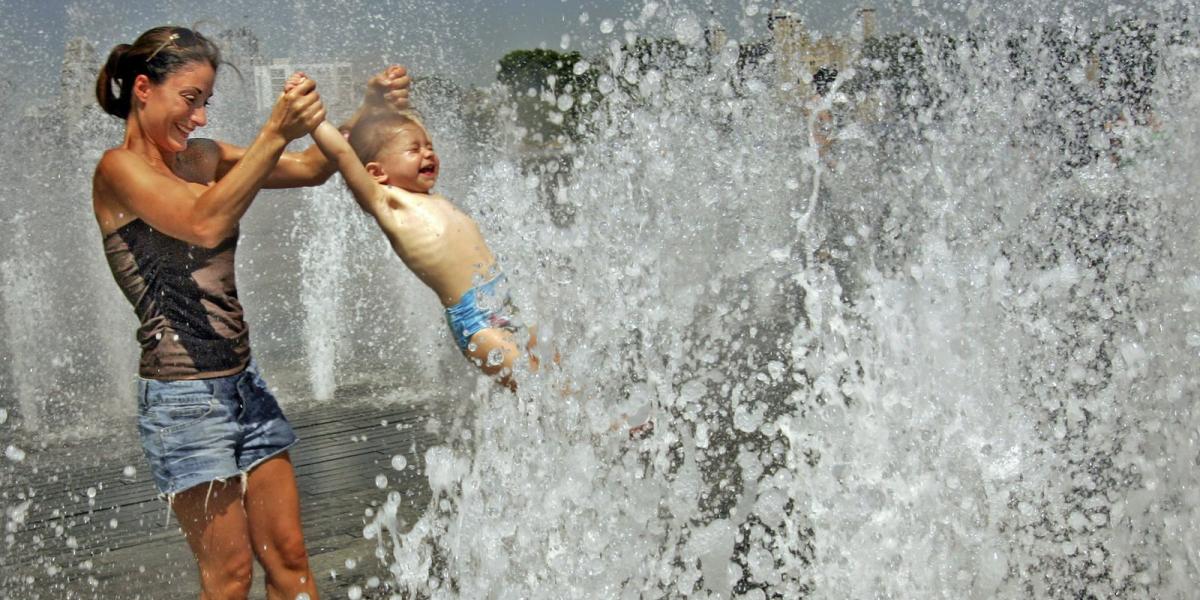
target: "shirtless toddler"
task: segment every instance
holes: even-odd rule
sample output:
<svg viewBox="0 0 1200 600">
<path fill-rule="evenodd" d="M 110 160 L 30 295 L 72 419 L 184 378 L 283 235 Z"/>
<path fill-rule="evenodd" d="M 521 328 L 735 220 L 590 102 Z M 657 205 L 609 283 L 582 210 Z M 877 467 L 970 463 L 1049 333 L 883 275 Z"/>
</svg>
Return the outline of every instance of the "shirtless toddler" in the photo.
<svg viewBox="0 0 1200 600">
<path fill-rule="evenodd" d="M 336 165 L 360 207 L 375 219 L 398 256 L 438 297 L 445 308 L 447 323 L 460 350 L 485 372 L 513 390 L 512 365 L 519 352 L 515 339 L 514 312 L 505 285 L 505 280 L 476 223 L 444 197 L 431 192 L 439 173 L 439 160 L 427 131 L 414 116 L 392 112 L 363 116 L 345 138 L 329 121 L 322 122 L 311 134 L 321 151 Z M 290 78 L 285 90 L 304 81 L 302 73 Z M 530 353 L 530 368 L 537 369 L 537 358 Z M 535 341 L 531 335 L 528 347 L 532 348 Z"/>
</svg>

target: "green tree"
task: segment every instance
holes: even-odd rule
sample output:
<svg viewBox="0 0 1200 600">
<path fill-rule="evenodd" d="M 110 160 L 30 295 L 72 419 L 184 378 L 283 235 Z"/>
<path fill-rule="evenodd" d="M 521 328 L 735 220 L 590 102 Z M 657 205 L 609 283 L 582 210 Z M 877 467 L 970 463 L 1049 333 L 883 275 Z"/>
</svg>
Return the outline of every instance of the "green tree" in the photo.
<svg viewBox="0 0 1200 600">
<path fill-rule="evenodd" d="M 580 135 L 579 126 L 586 111 L 585 102 L 597 97 L 595 69 L 585 63 L 578 52 L 560 52 L 544 49 L 514 50 L 499 60 L 498 81 L 507 87 L 515 103 L 519 124 L 527 130 L 531 142 L 563 142 L 566 138 L 577 139 Z"/>
</svg>

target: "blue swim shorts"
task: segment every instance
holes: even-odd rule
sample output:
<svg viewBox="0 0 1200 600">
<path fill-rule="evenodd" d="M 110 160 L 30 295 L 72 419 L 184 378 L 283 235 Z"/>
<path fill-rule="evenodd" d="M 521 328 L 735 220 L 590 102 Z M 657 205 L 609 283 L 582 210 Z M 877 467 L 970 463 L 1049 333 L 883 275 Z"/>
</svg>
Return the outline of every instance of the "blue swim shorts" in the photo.
<svg viewBox="0 0 1200 600">
<path fill-rule="evenodd" d="M 163 495 L 170 497 L 197 485 L 240 476 L 267 459 L 284 452 L 298 440 L 253 360 L 243 372 L 230 376 L 207 379 L 167 381 L 138 378 L 138 426 L 144 452 L 150 464 L 157 488 Z"/>
<path fill-rule="evenodd" d="M 500 273 L 490 281 L 476 286 L 464 293 L 458 303 L 446 309 L 446 319 L 456 343 L 462 352 L 467 352 L 471 337 L 480 330 L 487 328 L 497 328 L 515 331 L 515 311 L 508 292 L 504 274 Z"/>
</svg>

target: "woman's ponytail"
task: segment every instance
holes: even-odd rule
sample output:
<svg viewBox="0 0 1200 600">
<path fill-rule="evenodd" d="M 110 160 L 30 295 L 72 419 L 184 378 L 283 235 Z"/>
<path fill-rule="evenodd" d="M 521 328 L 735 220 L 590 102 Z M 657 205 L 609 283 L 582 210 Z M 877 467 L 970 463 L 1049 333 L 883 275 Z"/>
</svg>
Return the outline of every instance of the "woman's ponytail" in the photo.
<svg viewBox="0 0 1200 600">
<path fill-rule="evenodd" d="M 98 103 L 105 112 L 122 119 L 126 119 L 130 111 L 130 101 L 129 97 L 132 87 L 132 79 L 127 74 L 123 74 L 121 68 L 127 54 L 133 47 L 128 44 L 119 44 L 112 49 L 105 64 L 100 70 L 96 85 L 96 95 Z M 128 78 L 129 87 L 125 85 Z"/>
</svg>

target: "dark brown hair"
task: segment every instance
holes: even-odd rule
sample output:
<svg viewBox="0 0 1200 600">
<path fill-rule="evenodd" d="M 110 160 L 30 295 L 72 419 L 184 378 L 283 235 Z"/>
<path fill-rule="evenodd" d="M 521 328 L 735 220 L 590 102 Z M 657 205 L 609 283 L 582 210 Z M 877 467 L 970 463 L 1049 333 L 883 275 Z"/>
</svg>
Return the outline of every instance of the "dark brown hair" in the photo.
<svg viewBox="0 0 1200 600">
<path fill-rule="evenodd" d="M 96 95 L 99 104 L 107 113 L 126 120 L 131 110 L 132 88 L 138 75 L 145 75 L 155 84 L 161 83 L 165 78 L 187 65 L 196 62 L 207 62 L 215 71 L 221 63 L 220 51 L 217 45 L 199 33 L 187 28 L 172 26 L 161 26 L 146 31 L 131 44 L 119 44 L 112 49 L 97 78 Z"/>
<path fill-rule="evenodd" d="M 399 113 L 388 111 L 369 115 L 360 119 L 351 130 L 349 136 L 349 142 L 359 159 L 364 164 L 376 159 L 379 153 L 397 134 L 400 128 L 409 124 L 415 124 L 425 130 L 423 123 L 415 112 L 407 111 Z"/>
</svg>

